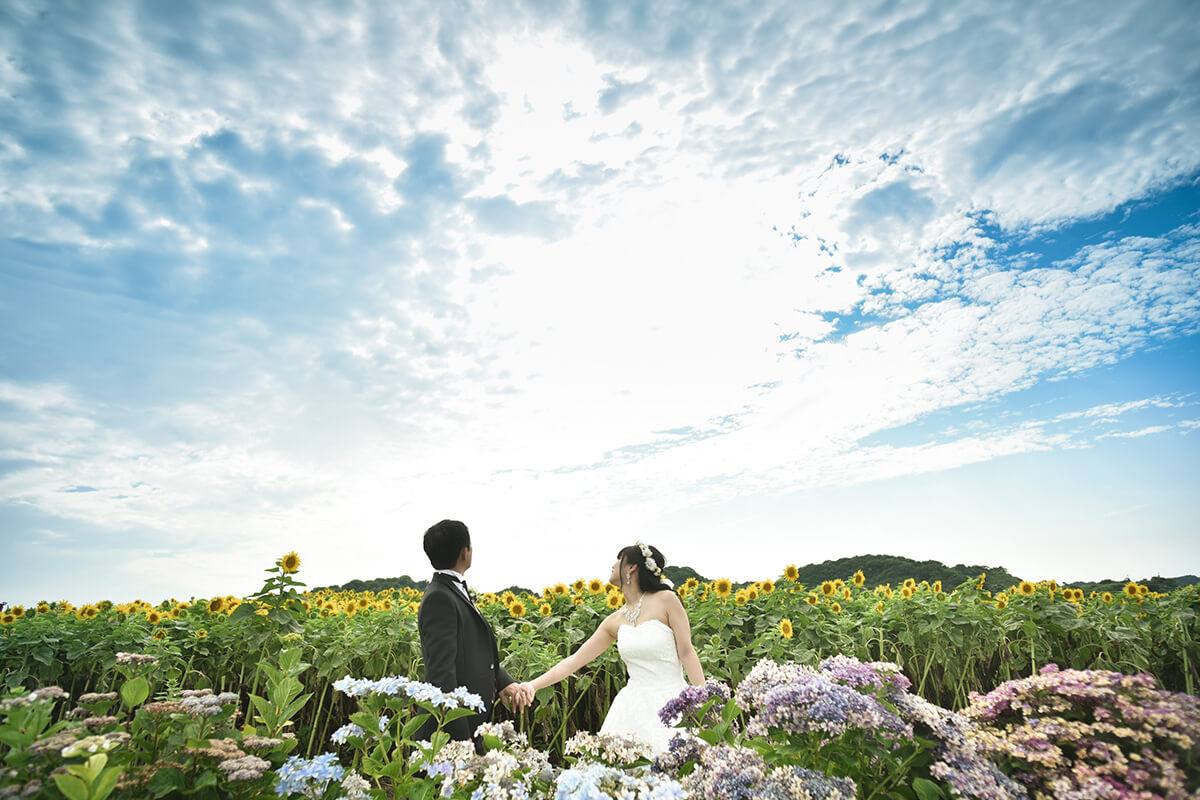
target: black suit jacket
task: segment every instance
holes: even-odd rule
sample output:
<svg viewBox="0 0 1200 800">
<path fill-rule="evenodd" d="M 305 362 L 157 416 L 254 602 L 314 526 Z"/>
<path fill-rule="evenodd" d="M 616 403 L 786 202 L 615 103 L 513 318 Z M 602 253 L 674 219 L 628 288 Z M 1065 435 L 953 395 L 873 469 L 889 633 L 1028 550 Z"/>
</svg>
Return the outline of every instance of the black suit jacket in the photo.
<svg viewBox="0 0 1200 800">
<path fill-rule="evenodd" d="M 436 572 L 427 587 L 418 612 L 418 624 L 426 681 L 447 692 L 461 685 L 481 697 L 485 705 L 483 713 L 453 721 L 445 729 L 454 740 L 470 740 L 476 727 L 487 719 L 498 693 L 514 681 L 500 663 L 497 644 L 493 630 L 475 607 L 466 598 L 448 575 Z M 418 734 L 418 739 L 428 739 L 435 727 L 428 723 Z"/>
</svg>

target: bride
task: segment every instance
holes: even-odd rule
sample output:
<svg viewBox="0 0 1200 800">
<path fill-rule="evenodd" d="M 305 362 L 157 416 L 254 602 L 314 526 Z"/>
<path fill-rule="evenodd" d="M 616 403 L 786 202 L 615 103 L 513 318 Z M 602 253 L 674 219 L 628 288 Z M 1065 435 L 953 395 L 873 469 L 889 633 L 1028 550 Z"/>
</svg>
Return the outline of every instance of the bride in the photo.
<svg viewBox="0 0 1200 800">
<path fill-rule="evenodd" d="M 704 685 L 705 677 L 690 636 L 690 623 L 680 600 L 661 573 L 666 560 L 657 549 L 640 542 L 620 550 L 608 581 L 620 587 L 626 604 L 606 618 L 591 637 L 575 652 L 535 679 L 518 687 L 527 703 L 535 691 L 557 683 L 591 662 L 615 641 L 629 676 L 629 682 L 615 697 L 600 730 L 600 734 L 631 734 L 650 746 L 656 754 L 666 750 L 672 733 L 658 718 L 658 710 L 685 688 L 684 670 L 692 685 Z"/>
</svg>

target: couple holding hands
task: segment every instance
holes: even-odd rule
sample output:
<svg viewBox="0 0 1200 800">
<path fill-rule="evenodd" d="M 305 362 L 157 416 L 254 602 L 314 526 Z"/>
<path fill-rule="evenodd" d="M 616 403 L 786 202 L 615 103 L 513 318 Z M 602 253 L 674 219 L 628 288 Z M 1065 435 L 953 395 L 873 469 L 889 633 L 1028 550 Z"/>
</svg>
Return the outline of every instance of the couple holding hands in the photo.
<svg viewBox="0 0 1200 800">
<path fill-rule="evenodd" d="M 630 679 L 615 697 L 599 733 L 633 735 L 659 753 L 666 749 L 672 732 L 658 719 L 657 711 L 686 687 L 684 672 L 692 685 L 704 685 L 704 674 L 691 639 L 689 620 L 681 602 L 662 572 L 665 560 L 657 549 L 640 543 L 620 549 L 608 580 L 624 594 L 625 605 L 608 616 L 578 650 L 532 681 L 518 684 L 501 665 L 495 634 L 472 600 L 464 577 L 472 562 L 471 539 L 465 523 L 443 519 L 424 533 L 424 549 L 435 571 L 422 600 L 417 616 L 426 681 L 448 692 L 461 685 L 482 698 L 486 707 L 481 714 L 453 721 L 445 729 L 453 739 L 470 740 L 478 724 L 486 721 L 497 696 L 513 708 L 528 708 L 538 690 L 553 685 L 580 670 L 615 642 Z M 419 736 L 426 739 L 433 731 L 425 729 Z"/>
</svg>

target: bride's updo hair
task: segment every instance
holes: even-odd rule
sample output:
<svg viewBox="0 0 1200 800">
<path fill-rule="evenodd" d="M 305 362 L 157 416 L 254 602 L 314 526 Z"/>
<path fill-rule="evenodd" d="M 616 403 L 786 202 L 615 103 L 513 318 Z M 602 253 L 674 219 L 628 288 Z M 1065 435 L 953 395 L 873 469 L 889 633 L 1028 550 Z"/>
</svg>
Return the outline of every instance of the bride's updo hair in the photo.
<svg viewBox="0 0 1200 800">
<path fill-rule="evenodd" d="M 622 563 L 636 565 L 638 569 L 636 574 L 638 587 L 643 593 L 650 593 L 665 590 L 669 588 L 661 579 L 648 569 L 645 563 L 646 559 L 638 545 L 633 545 L 621 549 L 618 553 L 618 558 Z M 657 548 L 649 546 L 650 554 L 661 571 L 666 565 L 666 559 Z"/>
</svg>

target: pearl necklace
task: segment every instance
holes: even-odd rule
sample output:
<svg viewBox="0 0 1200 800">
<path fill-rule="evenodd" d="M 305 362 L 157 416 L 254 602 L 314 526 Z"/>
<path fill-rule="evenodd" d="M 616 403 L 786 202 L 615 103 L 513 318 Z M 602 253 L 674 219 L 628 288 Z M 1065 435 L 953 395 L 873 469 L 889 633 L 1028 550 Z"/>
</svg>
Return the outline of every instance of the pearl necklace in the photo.
<svg viewBox="0 0 1200 800">
<path fill-rule="evenodd" d="M 645 595 L 643 592 L 634 608 L 630 610 L 627 602 L 622 612 L 628 624 L 635 625 L 640 613 Z"/>
</svg>

